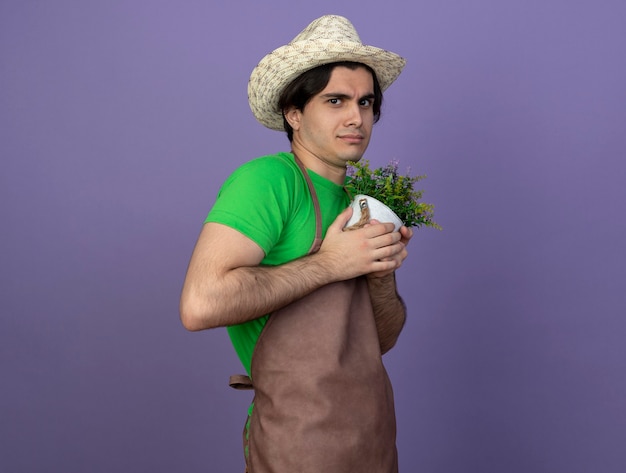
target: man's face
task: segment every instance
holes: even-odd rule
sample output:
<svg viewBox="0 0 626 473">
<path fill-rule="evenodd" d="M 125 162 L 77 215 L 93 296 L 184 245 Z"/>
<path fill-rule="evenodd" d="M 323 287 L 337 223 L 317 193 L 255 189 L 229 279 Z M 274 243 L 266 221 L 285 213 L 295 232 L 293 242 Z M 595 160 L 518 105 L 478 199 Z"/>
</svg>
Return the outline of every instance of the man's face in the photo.
<svg viewBox="0 0 626 473">
<path fill-rule="evenodd" d="M 328 167 L 345 170 L 347 161 L 359 161 L 368 146 L 374 121 L 373 111 L 374 89 L 372 73 L 363 67 L 353 70 L 340 66 L 334 68 L 327 86 L 319 93 L 311 98 L 302 111 L 295 111 L 298 118 L 294 131 L 294 149 L 302 149 L 321 162 L 317 164 Z M 321 175 L 326 174 L 317 170 Z"/>
</svg>

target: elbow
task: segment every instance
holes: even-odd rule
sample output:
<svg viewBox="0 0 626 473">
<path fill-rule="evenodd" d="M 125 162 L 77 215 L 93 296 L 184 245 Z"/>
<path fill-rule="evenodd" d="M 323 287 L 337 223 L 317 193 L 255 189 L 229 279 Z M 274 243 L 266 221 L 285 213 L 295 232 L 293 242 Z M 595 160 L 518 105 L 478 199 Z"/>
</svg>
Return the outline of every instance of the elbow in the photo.
<svg viewBox="0 0 626 473">
<path fill-rule="evenodd" d="M 191 332 L 195 332 L 215 327 L 215 325 L 209 322 L 212 320 L 206 308 L 203 309 L 197 301 L 192 300 L 192 298 L 183 296 L 181 298 L 179 310 L 181 323 L 185 329 Z"/>
<path fill-rule="evenodd" d="M 196 317 L 193 316 L 189 311 L 185 310 L 180 310 L 180 319 L 182 324 L 185 329 L 191 332 L 201 331 L 203 328 Z"/>
<path fill-rule="evenodd" d="M 198 319 L 193 311 L 186 305 L 181 302 L 180 308 L 179 310 L 181 323 L 186 330 L 193 332 L 201 330 L 200 323 L 199 325 Z"/>
</svg>

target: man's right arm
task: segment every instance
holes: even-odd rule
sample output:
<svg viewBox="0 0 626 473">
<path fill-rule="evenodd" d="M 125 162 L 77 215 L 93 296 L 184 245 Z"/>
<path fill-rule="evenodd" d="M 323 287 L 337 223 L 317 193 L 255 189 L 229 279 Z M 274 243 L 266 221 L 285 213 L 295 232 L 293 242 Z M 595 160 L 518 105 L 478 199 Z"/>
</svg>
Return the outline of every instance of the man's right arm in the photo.
<svg viewBox="0 0 626 473">
<path fill-rule="evenodd" d="M 320 250 L 316 253 L 279 266 L 259 266 L 265 254 L 256 243 L 232 228 L 216 223 L 208 223 L 204 225 L 190 261 L 181 296 L 180 307 L 181 321 L 186 328 L 193 331 L 242 323 L 262 316 L 303 297 L 323 285 L 379 271 L 394 270 L 399 264 L 391 257 L 404 249 L 398 232 L 390 232 L 390 224 L 371 225 L 353 232 L 343 232 L 342 228 L 351 215 L 351 209 L 346 209 L 329 228 Z"/>
</svg>

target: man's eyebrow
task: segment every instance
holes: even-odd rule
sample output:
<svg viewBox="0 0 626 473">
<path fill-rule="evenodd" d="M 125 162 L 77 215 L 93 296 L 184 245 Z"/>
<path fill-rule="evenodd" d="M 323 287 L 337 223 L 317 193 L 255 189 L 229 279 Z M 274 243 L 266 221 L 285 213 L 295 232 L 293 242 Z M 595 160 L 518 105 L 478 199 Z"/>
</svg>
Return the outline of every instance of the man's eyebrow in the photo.
<svg viewBox="0 0 626 473">
<path fill-rule="evenodd" d="M 348 94 L 337 92 L 330 92 L 328 93 L 322 94 L 320 97 L 324 99 L 329 98 L 349 99 L 352 97 Z"/>
<path fill-rule="evenodd" d="M 350 99 L 354 98 L 351 95 L 343 93 L 338 92 L 334 93 L 335 92 L 331 92 L 320 95 L 321 98 L 326 99 L 334 98 L 343 99 Z M 359 98 L 359 101 L 364 100 L 364 99 L 371 100 L 375 99 L 375 94 L 373 93 L 369 93 Z"/>
</svg>

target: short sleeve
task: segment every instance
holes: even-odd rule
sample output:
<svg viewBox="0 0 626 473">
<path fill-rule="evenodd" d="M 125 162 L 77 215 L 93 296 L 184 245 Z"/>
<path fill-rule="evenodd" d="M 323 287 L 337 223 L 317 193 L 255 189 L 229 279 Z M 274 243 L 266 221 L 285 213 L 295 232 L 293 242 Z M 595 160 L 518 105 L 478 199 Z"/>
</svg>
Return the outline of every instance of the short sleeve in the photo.
<svg viewBox="0 0 626 473">
<path fill-rule="evenodd" d="M 259 245 L 267 255 L 278 240 L 288 217 L 294 179 L 294 170 L 282 160 L 265 157 L 248 162 L 236 170 L 225 182 L 220 190 L 215 203 L 207 217 L 206 222 L 213 222 L 226 225 L 238 231 Z"/>
</svg>

